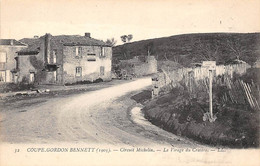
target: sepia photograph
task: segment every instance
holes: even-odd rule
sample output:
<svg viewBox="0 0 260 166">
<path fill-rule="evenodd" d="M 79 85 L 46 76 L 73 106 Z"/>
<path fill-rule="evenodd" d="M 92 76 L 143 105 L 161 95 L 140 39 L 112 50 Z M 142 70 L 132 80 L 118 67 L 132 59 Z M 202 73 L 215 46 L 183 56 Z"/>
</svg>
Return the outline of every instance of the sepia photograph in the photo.
<svg viewBox="0 0 260 166">
<path fill-rule="evenodd" d="M 260 122 L 260 0 L 194 0 L 126 0 L 122 1 L 110 0 L 0 0 L 0 166 L 17 166 L 74 165 L 78 166 L 93 165 L 166 165 L 206 165 L 219 166 L 242 165 L 255 166 L 259 165 Z"/>
</svg>

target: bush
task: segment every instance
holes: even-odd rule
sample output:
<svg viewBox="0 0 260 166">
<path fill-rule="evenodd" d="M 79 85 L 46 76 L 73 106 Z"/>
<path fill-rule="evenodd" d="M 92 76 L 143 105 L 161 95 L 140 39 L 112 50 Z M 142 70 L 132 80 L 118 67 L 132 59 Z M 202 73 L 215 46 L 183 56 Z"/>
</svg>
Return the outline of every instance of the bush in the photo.
<svg viewBox="0 0 260 166">
<path fill-rule="evenodd" d="M 0 85 L 0 93 L 14 92 L 16 91 L 29 90 L 35 87 L 34 86 L 33 84 L 30 84 L 22 82 L 17 84 L 13 83 L 8 83 Z"/>
<path fill-rule="evenodd" d="M 101 78 L 99 78 L 95 80 L 92 82 L 95 83 L 103 82 L 103 79 Z"/>
<path fill-rule="evenodd" d="M 47 71 L 43 71 L 44 67 L 44 62 L 42 60 L 38 60 L 35 56 L 30 56 L 30 62 L 33 67 L 37 70 L 37 72 L 35 76 L 35 83 L 40 83 L 45 80 L 46 80 L 47 73 L 45 72 Z"/>
<path fill-rule="evenodd" d="M 247 83 L 252 84 L 252 80 L 254 83 L 255 84 L 260 85 L 260 78 L 259 74 L 260 72 L 260 68 L 249 68 L 245 74 L 240 77 L 243 81 Z"/>
<path fill-rule="evenodd" d="M 89 84 L 103 82 L 103 79 L 101 78 L 99 78 L 93 81 L 93 82 L 88 80 L 78 81 L 74 83 L 67 83 L 64 85 L 69 85 L 67 86 L 72 85 L 76 85 Z"/>
</svg>

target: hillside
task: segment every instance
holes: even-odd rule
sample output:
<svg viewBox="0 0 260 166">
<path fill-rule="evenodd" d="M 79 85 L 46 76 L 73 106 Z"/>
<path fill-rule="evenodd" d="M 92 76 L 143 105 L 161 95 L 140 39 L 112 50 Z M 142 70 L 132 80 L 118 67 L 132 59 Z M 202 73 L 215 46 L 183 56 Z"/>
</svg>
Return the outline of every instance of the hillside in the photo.
<svg viewBox="0 0 260 166">
<path fill-rule="evenodd" d="M 218 64 L 224 64 L 236 59 L 236 57 L 249 63 L 249 64 L 253 64 L 260 55 L 260 33 L 202 33 L 200 34 L 186 34 L 160 38 L 139 41 L 117 46 L 113 48 L 113 59 L 115 63 L 117 60 L 126 59 L 130 59 L 134 56 L 143 56 L 147 55 L 148 50 L 160 60 L 168 60 L 177 62 L 184 66 L 189 66 L 190 63 L 199 62 L 206 60 L 216 60 Z"/>
</svg>

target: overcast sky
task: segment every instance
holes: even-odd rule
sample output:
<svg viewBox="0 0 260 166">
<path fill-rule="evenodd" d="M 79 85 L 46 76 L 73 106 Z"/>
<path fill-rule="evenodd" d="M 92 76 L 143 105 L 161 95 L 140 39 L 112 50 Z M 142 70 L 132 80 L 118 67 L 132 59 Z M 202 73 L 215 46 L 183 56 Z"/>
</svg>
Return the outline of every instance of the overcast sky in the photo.
<svg viewBox="0 0 260 166">
<path fill-rule="evenodd" d="M 77 34 L 82 35 L 86 32 L 90 32 L 92 37 L 99 39 L 116 38 L 117 44 L 121 44 L 120 36 L 126 34 L 133 34 L 133 41 L 161 37 L 176 35 L 176 34 L 204 32 L 260 32 L 260 0 L 212 0 L 208 1 L 202 0 L 153 0 L 123 0 L 99 0 L 92 1 L 84 0 L 36 0 L 8 0 L 1 0 L 1 38 L 11 38 L 20 39 L 26 37 L 32 37 L 36 35 L 40 36 L 49 33 L 56 35 L 66 34 L 71 35 Z"/>
</svg>

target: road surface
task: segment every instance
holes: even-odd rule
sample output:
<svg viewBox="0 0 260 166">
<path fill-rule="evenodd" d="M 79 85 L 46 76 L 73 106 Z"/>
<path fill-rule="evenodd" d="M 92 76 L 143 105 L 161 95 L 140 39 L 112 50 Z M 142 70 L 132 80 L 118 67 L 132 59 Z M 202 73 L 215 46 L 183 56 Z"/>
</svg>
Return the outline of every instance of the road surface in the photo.
<svg viewBox="0 0 260 166">
<path fill-rule="evenodd" d="M 171 145 L 177 147 L 196 147 L 201 146 L 192 141 L 182 138 L 161 129 L 147 122 L 139 124 L 141 116 L 141 112 L 133 115 L 131 109 L 137 103 L 129 98 L 142 89 L 151 85 L 151 78 L 142 78 L 135 81 L 113 86 L 108 88 L 71 96 L 64 98 L 51 98 L 46 102 L 31 105 L 21 108 L 16 108 L 11 110 L 1 111 L 0 128 L 1 126 L 1 141 L 9 143 L 46 143 L 50 144 L 59 142 L 76 143 L 111 144 L 112 145 L 128 145 L 132 146 L 143 145 Z"/>
</svg>

